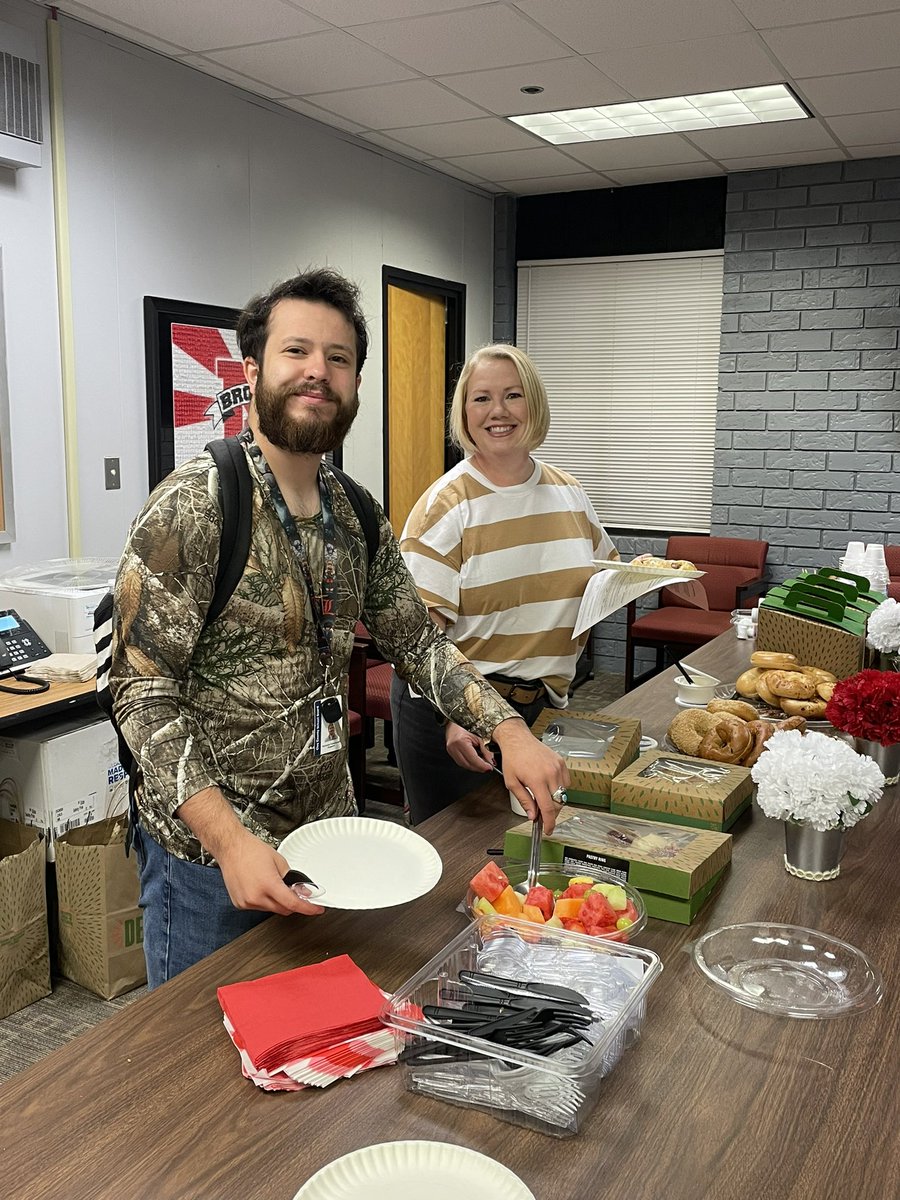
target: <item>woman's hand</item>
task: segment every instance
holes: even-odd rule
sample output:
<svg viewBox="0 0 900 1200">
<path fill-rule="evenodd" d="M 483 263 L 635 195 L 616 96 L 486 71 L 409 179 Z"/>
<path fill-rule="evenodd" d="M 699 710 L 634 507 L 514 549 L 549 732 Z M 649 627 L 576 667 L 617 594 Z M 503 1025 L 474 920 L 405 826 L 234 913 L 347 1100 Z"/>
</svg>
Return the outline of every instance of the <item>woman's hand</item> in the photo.
<svg viewBox="0 0 900 1200">
<path fill-rule="evenodd" d="M 468 770 L 481 773 L 492 770 L 494 765 L 494 758 L 485 741 L 470 733 L 458 724 L 448 722 L 445 731 L 446 750 L 456 764 Z"/>
</svg>

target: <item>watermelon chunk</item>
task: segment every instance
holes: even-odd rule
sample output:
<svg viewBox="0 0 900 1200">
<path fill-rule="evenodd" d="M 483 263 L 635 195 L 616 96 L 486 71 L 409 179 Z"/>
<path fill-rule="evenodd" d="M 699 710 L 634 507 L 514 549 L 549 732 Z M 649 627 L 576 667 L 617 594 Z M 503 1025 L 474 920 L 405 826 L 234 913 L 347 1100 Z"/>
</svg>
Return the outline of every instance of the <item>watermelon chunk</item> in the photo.
<svg viewBox="0 0 900 1200">
<path fill-rule="evenodd" d="M 505 888 L 509 886 L 509 879 L 500 867 L 492 859 L 472 878 L 469 885 L 477 895 L 493 903 Z"/>
<path fill-rule="evenodd" d="M 574 898 L 581 898 L 591 891 L 592 885 L 590 881 L 579 881 L 571 883 L 562 893 L 561 898 L 565 899 Z"/>
<path fill-rule="evenodd" d="M 540 885 L 536 885 L 530 889 L 525 899 L 525 904 L 537 907 L 541 912 L 545 921 L 550 919 L 553 914 L 554 904 L 554 899 L 553 894 L 547 887 Z"/>
</svg>

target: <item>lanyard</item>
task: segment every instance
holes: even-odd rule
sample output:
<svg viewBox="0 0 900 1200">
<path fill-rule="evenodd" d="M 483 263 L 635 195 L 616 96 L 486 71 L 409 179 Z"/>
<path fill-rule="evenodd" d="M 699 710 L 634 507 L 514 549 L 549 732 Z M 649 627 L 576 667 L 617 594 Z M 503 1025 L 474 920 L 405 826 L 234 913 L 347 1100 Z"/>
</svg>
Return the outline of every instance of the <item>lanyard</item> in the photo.
<svg viewBox="0 0 900 1200">
<path fill-rule="evenodd" d="M 321 508 L 324 542 L 322 588 L 316 589 L 306 548 L 276 480 L 259 447 L 247 433 L 240 436 L 249 451 L 251 458 L 268 490 L 269 498 L 285 532 L 302 574 L 308 593 L 315 626 L 320 663 L 328 666 L 332 661 L 332 640 L 336 591 L 336 552 L 331 491 L 324 474 L 320 469 L 317 477 Z"/>
</svg>

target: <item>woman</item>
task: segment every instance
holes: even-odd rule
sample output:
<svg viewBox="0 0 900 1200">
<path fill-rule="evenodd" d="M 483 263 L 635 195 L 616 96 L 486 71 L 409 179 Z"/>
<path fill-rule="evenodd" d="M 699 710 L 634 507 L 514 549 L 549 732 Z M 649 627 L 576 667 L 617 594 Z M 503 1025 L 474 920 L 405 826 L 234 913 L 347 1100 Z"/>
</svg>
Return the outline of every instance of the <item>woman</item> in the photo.
<svg viewBox="0 0 900 1200">
<path fill-rule="evenodd" d="M 571 638 L 585 584 L 593 573 L 592 559 L 618 557 L 582 486 L 570 474 L 530 457 L 547 436 L 550 420 L 546 391 L 533 361 L 513 345 L 491 345 L 476 351 L 466 362 L 454 391 L 449 419 L 451 440 L 468 456 L 431 486 L 413 508 L 401 536 L 401 552 L 433 619 L 531 725 L 546 704 L 564 708 L 577 661 L 589 633 Z M 487 745 L 455 724 L 441 725 L 431 706 L 395 677 L 391 695 L 395 750 L 414 825 L 473 789 L 472 772 L 490 772 L 495 758 Z"/>
</svg>

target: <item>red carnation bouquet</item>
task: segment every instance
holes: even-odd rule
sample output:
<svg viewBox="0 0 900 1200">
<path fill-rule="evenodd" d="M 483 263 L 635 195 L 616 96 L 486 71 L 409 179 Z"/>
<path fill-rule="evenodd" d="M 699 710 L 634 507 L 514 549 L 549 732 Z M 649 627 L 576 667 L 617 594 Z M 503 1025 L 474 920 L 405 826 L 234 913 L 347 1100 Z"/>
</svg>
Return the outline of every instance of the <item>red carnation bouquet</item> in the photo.
<svg viewBox="0 0 900 1200">
<path fill-rule="evenodd" d="M 846 732 L 858 738 L 876 741 L 885 746 L 900 742 L 900 672 L 866 669 L 836 684 L 824 715 L 835 728 Z"/>
</svg>

